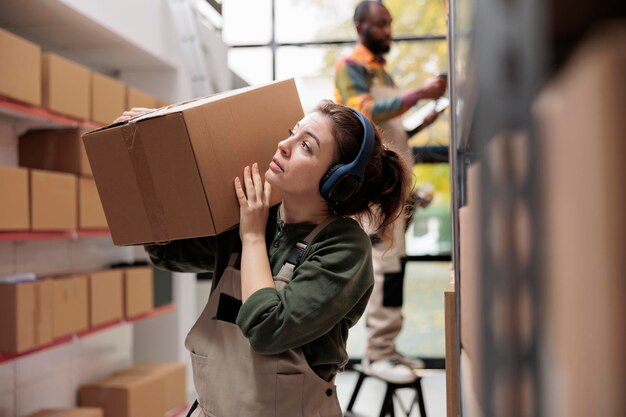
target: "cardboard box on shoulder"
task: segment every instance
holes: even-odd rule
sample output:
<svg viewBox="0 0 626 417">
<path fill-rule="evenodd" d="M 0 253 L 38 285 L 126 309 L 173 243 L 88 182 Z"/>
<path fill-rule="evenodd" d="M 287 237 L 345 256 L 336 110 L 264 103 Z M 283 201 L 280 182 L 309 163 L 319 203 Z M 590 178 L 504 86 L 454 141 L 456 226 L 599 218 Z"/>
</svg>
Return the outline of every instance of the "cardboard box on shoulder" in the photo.
<svg viewBox="0 0 626 417">
<path fill-rule="evenodd" d="M 0 95 L 7 96 L 36 106 L 40 106 L 42 102 L 41 91 L 42 73 L 41 64 L 41 48 L 37 45 L 0 28 Z"/>
<path fill-rule="evenodd" d="M 233 183 L 234 177 L 241 176 L 245 166 L 258 161 L 261 172 L 265 172 L 280 140 L 285 138 L 288 130 L 304 116 L 294 80 L 287 80 L 256 87 L 242 89 L 169 107 L 117 124 L 85 134 L 84 142 L 113 239 L 116 246 L 158 242 L 217 234 L 236 226 L 239 221 L 239 207 Z M 274 195 L 272 201 L 277 204 L 279 197 Z"/>
</svg>

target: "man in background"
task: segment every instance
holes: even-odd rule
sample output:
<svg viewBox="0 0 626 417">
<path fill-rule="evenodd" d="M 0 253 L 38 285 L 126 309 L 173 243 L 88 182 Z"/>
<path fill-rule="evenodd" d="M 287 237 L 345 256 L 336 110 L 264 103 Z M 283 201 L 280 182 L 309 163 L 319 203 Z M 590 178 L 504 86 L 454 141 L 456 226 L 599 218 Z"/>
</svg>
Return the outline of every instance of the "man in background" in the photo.
<svg viewBox="0 0 626 417">
<path fill-rule="evenodd" d="M 430 77 L 421 88 L 404 91 L 399 90 L 385 68 L 386 62 L 384 56 L 390 49 L 392 39 L 391 26 L 392 18 L 386 7 L 377 1 L 362 1 L 355 9 L 354 20 L 359 40 L 351 54 L 337 60 L 335 76 L 335 102 L 357 108 L 381 128 L 387 145 L 402 156 L 410 170 L 413 166 L 413 157 L 407 141 L 408 136 L 402 124 L 401 115 L 423 99 L 439 99 L 446 91 L 446 79 L 442 77 Z M 410 383 L 417 377 L 413 369 L 425 367 L 421 360 L 405 357 L 396 350 L 395 339 L 402 329 L 403 317 L 402 312 L 405 254 L 405 242 L 406 218 L 399 218 L 394 225 L 392 239 L 384 240 L 373 230 L 366 230 L 372 239 L 375 286 L 366 311 L 367 346 L 362 363 L 364 372 L 394 383 Z M 433 112 L 421 124 L 422 129 L 434 122 L 439 113 Z"/>
</svg>

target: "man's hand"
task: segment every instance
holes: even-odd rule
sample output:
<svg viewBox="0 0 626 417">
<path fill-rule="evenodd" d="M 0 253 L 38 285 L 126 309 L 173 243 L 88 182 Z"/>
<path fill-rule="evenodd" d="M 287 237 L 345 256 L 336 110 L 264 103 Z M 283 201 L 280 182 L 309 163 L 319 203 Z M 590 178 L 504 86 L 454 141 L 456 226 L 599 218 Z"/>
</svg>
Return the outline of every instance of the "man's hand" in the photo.
<svg viewBox="0 0 626 417">
<path fill-rule="evenodd" d="M 423 120 L 422 125 L 421 123 L 421 128 L 424 128 L 434 123 L 437 119 L 441 113 L 435 110 L 434 110 L 426 116 Z"/>
<path fill-rule="evenodd" d="M 135 107 L 137 108 L 133 108 L 130 110 L 124 111 L 123 114 L 113 121 L 113 123 L 116 123 L 124 121 L 136 116 L 150 112 L 155 110 L 156 109 L 149 108 Z"/>
<path fill-rule="evenodd" d="M 427 79 L 419 91 L 419 95 L 421 99 L 428 98 L 433 99 L 437 99 L 441 97 L 445 93 L 447 86 L 447 77 L 435 76 Z"/>
</svg>

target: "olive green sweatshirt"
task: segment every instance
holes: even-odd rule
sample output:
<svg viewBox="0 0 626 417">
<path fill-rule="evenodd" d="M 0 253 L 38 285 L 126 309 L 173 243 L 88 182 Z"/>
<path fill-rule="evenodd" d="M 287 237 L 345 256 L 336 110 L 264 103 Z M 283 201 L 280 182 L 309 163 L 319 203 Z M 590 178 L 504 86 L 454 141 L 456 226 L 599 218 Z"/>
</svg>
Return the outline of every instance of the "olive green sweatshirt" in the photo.
<svg viewBox="0 0 626 417">
<path fill-rule="evenodd" d="M 253 293 L 241 307 L 236 321 L 255 352 L 262 354 L 277 354 L 293 348 L 301 348 L 311 368 L 323 379 L 329 380 L 344 367 L 348 359 L 346 348 L 348 329 L 358 321 L 364 311 L 373 287 L 373 277 L 370 239 L 354 220 L 341 218 L 325 227 L 307 248 L 294 272 L 292 280 L 285 289 L 264 288 Z M 145 245 L 146 250 L 155 266 L 179 272 L 213 272 L 214 277 L 220 277 L 227 265 L 231 252 L 240 250 L 239 232 L 237 228 L 215 236 L 174 241 L 165 245 Z M 285 224 L 278 217 L 278 210 L 275 206 L 270 212 L 266 234 L 266 239 L 272 274 L 277 274 L 294 245 L 305 238 L 317 225 L 311 223 Z M 216 285 L 217 279 L 213 279 L 212 287 Z"/>
</svg>

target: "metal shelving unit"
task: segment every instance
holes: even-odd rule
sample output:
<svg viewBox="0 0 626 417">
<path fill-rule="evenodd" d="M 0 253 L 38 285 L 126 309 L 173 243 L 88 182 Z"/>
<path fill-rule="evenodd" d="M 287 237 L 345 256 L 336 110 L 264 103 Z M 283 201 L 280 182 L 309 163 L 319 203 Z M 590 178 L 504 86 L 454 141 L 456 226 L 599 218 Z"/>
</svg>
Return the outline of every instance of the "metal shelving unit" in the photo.
<svg viewBox="0 0 626 417">
<path fill-rule="evenodd" d="M 460 270 L 459 210 L 466 202 L 465 174 L 468 164 L 476 160 L 481 160 L 479 231 L 483 237 L 481 242 L 475 242 L 480 248 L 481 284 L 479 290 L 483 314 L 479 328 L 480 350 L 478 355 L 480 366 L 472 370 L 481 387 L 477 399 L 485 416 L 541 416 L 542 393 L 538 354 L 541 320 L 540 272 L 541 230 L 535 220 L 539 218 L 537 199 L 540 175 L 537 169 L 537 148 L 530 108 L 545 72 L 545 41 L 542 3 L 535 1 L 515 1 L 504 4 L 491 0 L 476 0 L 472 11 L 471 30 L 459 27 L 458 14 L 463 1 L 452 0 L 450 17 L 450 46 L 453 144 L 450 155 L 453 187 L 453 231 L 457 318 L 457 342 L 460 338 L 459 317 L 464 272 Z M 496 135 L 510 135 L 519 132 L 527 137 L 527 157 L 523 161 L 527 177 L 520 180 L 512 171 L 514 155 L 506 152 L 498 162 L 503 170 L 489 164 L 494 161 L 484 157 L 484 151 Z M 529 256 L 522 258 L 519 249 L 519 231 L 515 229 L 515 217 L 520 204 L 527 210 L 531 240 Z M 528 319 L 518 307 L 519 299 L 526 294 L 535 318 L 530 320 L 529 338 L 521 343 L 514 331 L 503 333 L 502 328 L 517 329 L 520 323 Z M 464 402 L 459 398 L 460 414 L 465 416 Z M 460 356 L 461 346 L 456 344 Z"/>
<path fill-rule="evenodd" d="M 473 369 L 473 381 L 480 386 L 478 401 L 484 416 L 539 417 L 546 415 L 551 399 L 546 398 L 545 365 L 542 361 L 544 302 L 543 250 L 544 232 L 541 201 L 542 183 L 538 138 L 531 111 L 540 89 L 558 72 L 568 56 L 595 24 L 608 18 L 624 17 L 626 6 L 607 1 L 577 3 L 575 12 L 566 2 L 533 0 L 500 2 L 493 0 L 451 0 L 448 32 L 451 94 L 451 142 L 449 158 L 451 166 L 453 251 L 456 299 L 456 357 L 461 359 L 460 312 L 463 275 L 460 266 L 459 209 L 467 204 L 466 173 L 469 164 L 480 160 L 480 242 L 475 242 L 480 248 L 480 286 L 477 290 L 481 301 L 479 366 Z M 458 374 L 459 415 L 473 417 L 462 394 L 465 382 Z M 520 134 L 524 137 L 522 152 L 512 144 Z M 498 142 L 498 158 L 491 154 L 494 137 Z M 520 228 L 520 211 L 525 214 Z"/>
<path fill-rule="evenodd" d="M 83 338 L 108 329 L 127 323 L 132 323 L 145 320 L 174 312 L 176 307 L 173 303 L 155 308 L 151 311 L 129 318 L 122 318 L 77 332 L 57 339 L 51 342 L 20 353 L 0 353 L 0 364 L 7 362 L 16 360 L 32 354 L 56 347 L 70 342 L 75 338 Z"/>
</svg>

